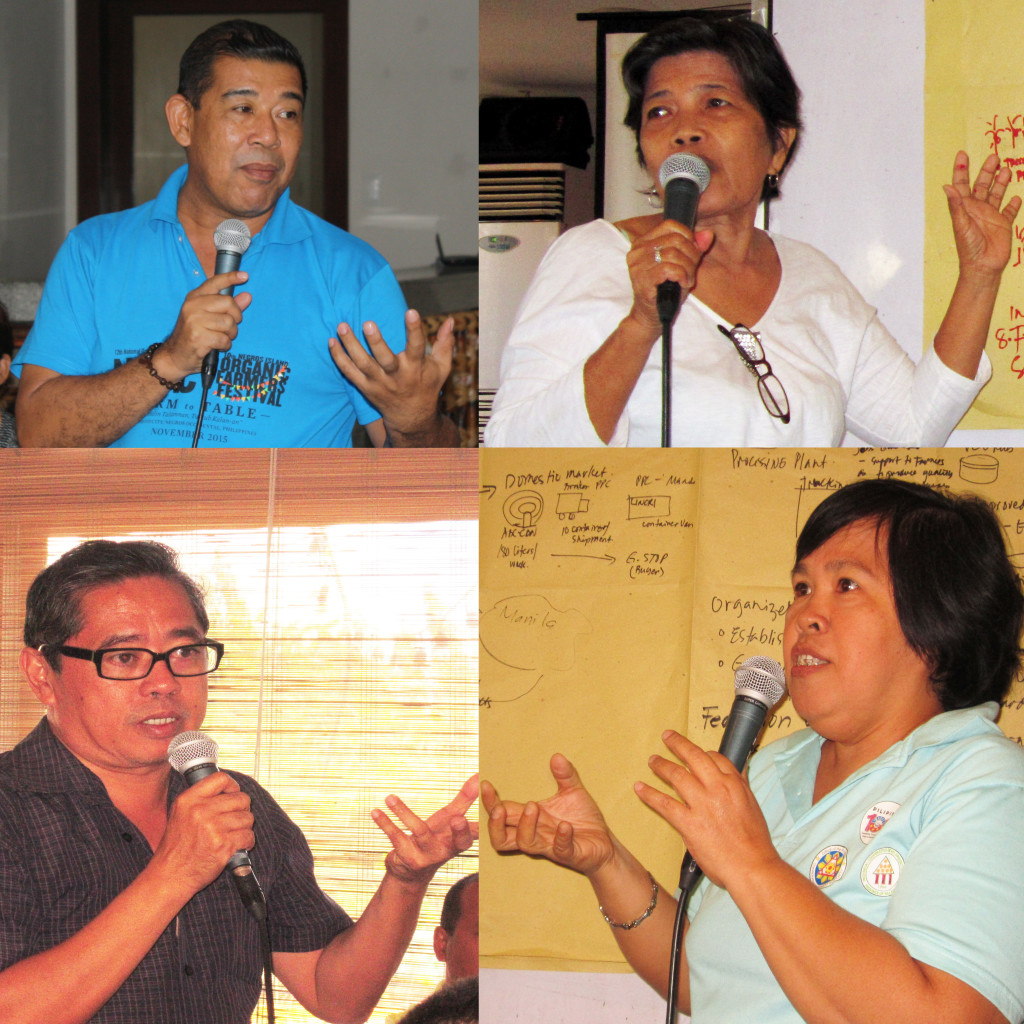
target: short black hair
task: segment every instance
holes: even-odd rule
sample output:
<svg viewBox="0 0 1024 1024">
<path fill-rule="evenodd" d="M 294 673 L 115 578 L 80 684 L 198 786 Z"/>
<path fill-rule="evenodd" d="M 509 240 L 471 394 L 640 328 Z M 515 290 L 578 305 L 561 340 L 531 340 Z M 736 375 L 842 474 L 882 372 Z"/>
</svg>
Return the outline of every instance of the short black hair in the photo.
<svg viewBox="0 0 1024 1024">
<path fill-rule="evenodd" d="M 909 646 L 930 666 L 931 685 L 945 711 L 1005 699 L 1020 667 L 1020 639 L 1024 616 L 1024 601 L 1020 581 L 1009 559 L 999 521 L 989 504 L 974 494 L 950 494 L 916 483 L 891 479 L 859 480 L 833 493 L 813 510 L 798 538 L 795 557 L 799 563 L 839 531 L 858 522 L 873 522 L 878 530 L 887 532 L 888 567 L 898 621 Z"/>
<path fill-rule="evenodd" d="M 216 24 L 199 35 L 187 48 L 180 61 L 178 90 L 196 110 L 200 107 L 201 98 L 213 83 L 215 60 L 227 56 L 247 60 L 258 60 L 270 63 L 287 63 L 297 68 L 301 78 L 303 100 L 307 94 L 307 78 L 302 58 L 294 45 L 267 26 L 243 19 L 233 19 Z"/>
<path fill-rule="evenodd" d="M 450 887 L 444 898 L 439 926 L 450 935 L 454 932 L 461 917 L 462 909 L 462 893 L 467 886 L 479 880 L 479 873 L 472 873 L 461 878 Z"/>
<path fill-rule="evenodd" d="M 446 983 L 425 999 L 413 1007 L 399 1019 L 399 1024 L 476 1024 L 479 1020 L 478 978 L 473 976 Z"/>
<path fill-rule="evenodd" d="M 622 61 L 622 77 L 629 99 L 624 124 L 634 132 L 640 166 L 645 166 L 640 140 L 643 101 L 650 71 L 659 59 L 690 52 L 714 52 L 726 58 L 739 76 L 745 95 L 759 111 L 769 140 L 776 149 L 782 144 L 784 128 L 801 129 L 800 92 L 786 60 L 774 37 L 757 23 L 745 18 L 722 18 L 687 16 L 664 23 L 647 33 L 630 48 Z M 765 183 L 762 198 L 769 199 L 778 195 L 778 187 Z M 797 145 L 795 140 L 787 158 L 787 165 L 794 155 Z"/>
<path fill-rule="evenodd" d="M 58 649 L 83 627 L 81 600 L 84 593 L 96 587 L 148 576 L 160 577 L 178 584 L 185 592 L 203 632 L 210 628 L 202 588 L 180 568 L 176 552 L 167 545 L 154 541 L 127 541 L 91 540 L 81 544 L 63 555 L 39 573 L 31 585 L 26 600 L 26 617 L 23 636 L 26 647 L 43 648 L 44 655 L 53 669 L 60 671 L 61 659 Z"/>
</svg>

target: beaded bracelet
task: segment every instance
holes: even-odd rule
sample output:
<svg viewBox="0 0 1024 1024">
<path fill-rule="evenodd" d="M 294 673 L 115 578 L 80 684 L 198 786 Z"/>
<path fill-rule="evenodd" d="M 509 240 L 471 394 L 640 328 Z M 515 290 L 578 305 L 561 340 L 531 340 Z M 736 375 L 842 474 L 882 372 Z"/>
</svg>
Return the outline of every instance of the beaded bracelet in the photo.
<svg viewBox="0 0 1024 1024">
<path fill-rule="evenodd" d="M 156 370 L 153 364 L 152 359 L 153 355 L 162 344 L 162 342 L 156 342 L 150 346 L 145 352 L 138 357 L 139 361 L 158 382 L 170 391 L 175 392 L 180 392 L 184 390 L 186 381 L 182 380 L 175 382 L 169 381 L 163 378 Z"/>
<path fill-rule="evenodd" d="M 603 905 L 598 907 L 605 921 L 613 927 L 625 930 L 631 930 L 641 924 L 646 918 L 650 916 L 656 906 L 658 901 L 659 889 L 658 883 L 649 871 L 648 876 L 652 884 L 652 893 L 651 902 L 643 913 L 639 917 L 632 921 L 627 923 L 621 923 L 611 920 L 604 911 Z"/>
</svg>

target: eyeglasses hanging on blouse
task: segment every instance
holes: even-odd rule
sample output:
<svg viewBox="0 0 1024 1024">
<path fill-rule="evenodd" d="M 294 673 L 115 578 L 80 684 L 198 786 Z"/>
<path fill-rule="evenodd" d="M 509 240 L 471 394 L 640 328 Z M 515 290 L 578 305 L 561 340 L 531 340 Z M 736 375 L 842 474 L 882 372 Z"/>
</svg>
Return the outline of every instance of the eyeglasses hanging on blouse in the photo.
<svg viewBox="0 0 1024 1024">
<path fill-rule="evenodd" d="M 760 335 L 740 323 L 731 329 L 718 324 L 718 329 L 731 340 L 747 368 L 757 379 L 758 392 L 765 408 L 770 415 L 781 420 L 784 424 L 789 422 L 790 412 L 788 398 L 784 387 L 774 373 L 767 359 L 760 341 Z"/>
</svg>

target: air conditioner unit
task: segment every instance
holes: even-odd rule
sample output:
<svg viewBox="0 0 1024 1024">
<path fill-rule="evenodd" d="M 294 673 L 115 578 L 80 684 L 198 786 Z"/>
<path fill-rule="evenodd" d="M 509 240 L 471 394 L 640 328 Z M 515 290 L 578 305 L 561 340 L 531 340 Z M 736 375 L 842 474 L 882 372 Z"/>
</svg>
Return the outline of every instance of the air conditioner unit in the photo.
<svg viewBox="0 0 1024 1024">
<path fill-rule="evenodd" d="M 565 227 L 566 195 L 583 187 L 584 171 L 563 164 L 551 163 L 511 163 L 507 164 L 481 164 L 479 170 L 479 279 L 480 301 L 479 341 L 479 427 L 481 444 L 498 383 L 501 354 L 513 326 L 520 302 L 545 252 Z"/>
</svg>

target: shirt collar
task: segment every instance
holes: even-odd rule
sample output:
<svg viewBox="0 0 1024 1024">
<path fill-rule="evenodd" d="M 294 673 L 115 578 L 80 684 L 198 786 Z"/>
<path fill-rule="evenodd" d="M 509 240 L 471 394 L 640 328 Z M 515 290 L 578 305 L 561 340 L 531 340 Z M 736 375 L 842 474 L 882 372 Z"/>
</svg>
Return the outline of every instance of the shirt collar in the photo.
<svg viewBox="0 0 1024 1024">
<path fill-rule="evenodd" d="M 289 188 L 280 196 L 270 217 L 264 227 L 253 238 L 250 248 L 253 253 L 272 243 L 290 244 L 310 237 L 312 232 L 301 208 L 292 203 Z M 157 222 L 168 222 L 177 230 L 182 230 L 177 211 L 178 195 L 187 178 L 188 168 L 186 163 L 174 171 L 165 182 L 153 203 L 150 219 L 155 228 Z"/>
<path fill-rule="evenodd" d="M 872 761 L 860 768 L 844 782 L 840 788 L 870 772 L 882 768 L 899 767 L 907 763 L 915 751 L 932 746 L 941 746 L 967 736 L 1000 730 L 994 723 L 1000 707 L 996 702 L 987 702 L 979 705 L 940 713 L 920 725 L 902 740 L 894 744 Z M 775 760 L 781 773 L 788 773 L 793 767 L 799 772 L 816 770 L 823 738 L 807 728 L 780 743 L 774 753 Z"/>
<path fill-rule="evenodd" d="M 17 788 L 27 792 L 46 793 L 71 792 L 105 794 L 105 789 L 100 779 L 76 758 L 55 736 L 45 716 L 37 725 L 9 754 L 6 765 L 12 784 Z"/>
<path fill-rule="evenodd" d="M 39 793 L 78 793 L 105 800 L 109 799 L 102 780 L 73 755 L 55 736 L 49 724 L 48 719 L 44 717 L 31 732 L 4 757 L 6 773 L 12 787 L 24 792 Z M 184 780 L 176 771 L 170 771 L 170 794 L 172 798 L 185 788 Z"/>
</svg>

